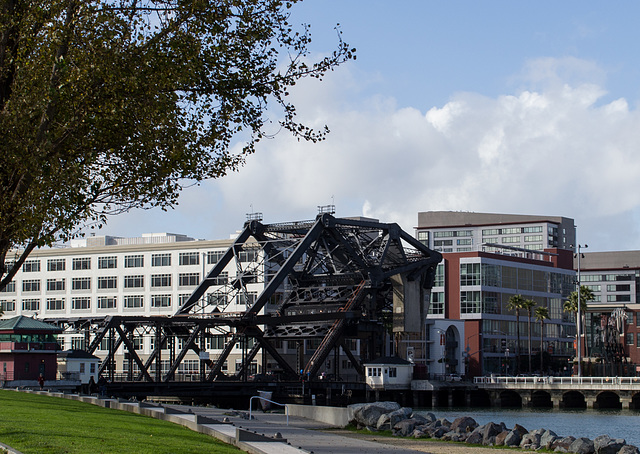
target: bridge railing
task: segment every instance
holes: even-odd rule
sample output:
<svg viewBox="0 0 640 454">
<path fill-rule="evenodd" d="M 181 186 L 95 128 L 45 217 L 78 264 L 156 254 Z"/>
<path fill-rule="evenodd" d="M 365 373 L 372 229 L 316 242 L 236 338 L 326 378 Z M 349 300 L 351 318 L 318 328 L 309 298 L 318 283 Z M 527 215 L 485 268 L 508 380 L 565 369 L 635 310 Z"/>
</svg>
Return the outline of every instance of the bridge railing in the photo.
<svg viewBox="0 0 640 454">
<path fill-rule="evenodd" d="M 640 385 L 640 377 L 580 377 L 534 376 L 521 377 L 503 376 L 485 376 L 474 378 L 474 383 L 479 384 L 564 384 L 591 385 L 636 384 Z"/>
</svg>

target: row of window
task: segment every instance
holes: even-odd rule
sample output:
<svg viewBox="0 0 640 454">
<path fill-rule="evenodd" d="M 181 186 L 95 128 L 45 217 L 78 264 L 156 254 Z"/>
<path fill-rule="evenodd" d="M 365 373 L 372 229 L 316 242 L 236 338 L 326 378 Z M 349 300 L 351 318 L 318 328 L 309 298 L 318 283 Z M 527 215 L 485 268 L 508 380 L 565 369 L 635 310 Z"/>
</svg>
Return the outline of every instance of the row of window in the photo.
<svg viewBox="0 0 640 454">
<path fill-rule="evenodd" d="M 200 282 L 200 273 L 180 273 L 178 276 L 178 285 L 182 287 L 197 286 Z M 158 274 L 150 276 L 151 288 L 172 287 L 172 274 Z M 101 276 L 96 278 L 97 289 L 101 290 L 108 289 L 116 289 L 118 285 L 118 276 Z M 144 288 L 145 276 L 140 275 L 123 276 L 123 284 L 124 288 Z M 92 282 L 92 278 L 88 277 L 71 278 L 71 290 L 91 290 Z M 66 278 L 54 279 L 46 279 L 46 291 L 66 291 Z M 26 279 L 22 281 L 22 292 L 39 292 L 41 289 L 41 280 L 37 279 Z M 228 281 L 228 273 L 224 272 L 216 278 L 216 285 L 225 285 Z M 15 281 L 12 281 L 3 291 L 3 293 L 12 293 L 16 291 Z"/>
<path fill-rule="evenodd" d="M 530 226 L 528 227 L 513 227 L 509 228 L 489 229 L 482 229 L 482 236 L 501 235 L 505 235 L 525 233 L 543 233 L 543 226 Z"/>
<path fill-rule="evenodd" d="M 123 308 L 144 308 L 144 295 L 127 295 L 123 297 Z M 96 299 L 97 309 L 117 309 L 117 296 L 98 296 Z M 151 295 L 151 308 L 171 307 L 171 295 L 165 294 Z M 225 306 L 229 303 L 228 299 L 228 295 L 222 292 L 214 292 L 206 295 L 209 304 L 220 306 Z M 239 293 L 234 298 L 237 305 L 253 305 L 258 297 L 256 292 Z M 71 308 L 78 310 L 86 310 L 91 309 L 91 297 L 73 297 L 71 300 Z M 22 311 L 39 311 L 41 300 L 36 298 L 28 298 L 22 300 Z M 47 298 L 47 310 L 64 310 L 65 306 L 65 298 Z M 0 308 L 6 312 L 14 312 L 16 304 L 14 300 L 0 300 Z M 182 305 L 188 298 L 190 294 L 181 294 L 179 297 L 179 304 Z"/>
<path fill-rule="evenodd" d="M 186 252 L 178 254 L 179 266 L 200 265 L 200 253 L 196 252 Z M 167 266 L 171 266 L 172 260 L 171 253 L 159 253 L 151 255 L 151 266 L 156 267 Z M 114 269 L 118 267 L 118 256 L 101 256 L 97 258 L 97 269 Z M 144 267 L 145 258 L 144 255 L 128 255 L 123 258 L 124 268 L 133 268 Z M 77 258 L 72 258 L 72 270 L 87 270 L 91 269 L 91 257 L 79 257 Z M 66 271 L 66 259 L 63 258 L 47 259 L 47 271 Z M 237 258 L 240 262 L 253 262 L 257 261 L 258 255 L 258 249 L 251 249 L 249 250 L 243 250 L 238 253 Z M 22 267 L 22 271 L 26 273 L 31 272 L 41 272 L 41 260 L 37 259 L 33 259 L 25 261 Z M 206 261 L 208 265 L 216 264 L 225 253 L 221 251 L 210 251 L 206 253 Z M 11 262 L 6 265 L 12 266 Z"/>
<path fill-rule="evenodd" d="M 514 290 L 554 293 L 567 296 L 574 287 L 573 276 L 569 274 L 564 274 L 541 270 L 521 268 L 485 263 L 460 263 L 460 286 L 484 286 L 515 289 Z"/>
<path fill-rule="evenodd" d="M 582 274 L 580 278 L 580 282 L 590 282 L 613 281 L 629 281 L 634 279 L 634 276 L 627 274 Z"/>
<path fill-rule="evenodd" d="M 128 295 L 123 297 L 123 308 L 144 308 L 144 295 Z M 71 300 L 71 310 L 90 310 L 92 305 L 92 298 L 88 297 L 72 297 Z M 171 307 L 171 295 L 166 294 L 160 295 L 150 295 L 151 307 L 156 308 Z M 117 297 L 113 296 L 96 297 L 97 309 L 117 309 Z M 66 298 L 46 298 L 46 310 L 53 311 L 58 311 L 65 310 L 66 304 Z M 41 310 L 41 300 L 37 298 L 22 299 L 22 311 L 37 311 Z M 5 311 L 15 311 L 16 304 L 14 300 L 0 300 L 0 307 Z M 180 303 L 187 300 L 189 294 L 179 296 Z"/>
</svg>

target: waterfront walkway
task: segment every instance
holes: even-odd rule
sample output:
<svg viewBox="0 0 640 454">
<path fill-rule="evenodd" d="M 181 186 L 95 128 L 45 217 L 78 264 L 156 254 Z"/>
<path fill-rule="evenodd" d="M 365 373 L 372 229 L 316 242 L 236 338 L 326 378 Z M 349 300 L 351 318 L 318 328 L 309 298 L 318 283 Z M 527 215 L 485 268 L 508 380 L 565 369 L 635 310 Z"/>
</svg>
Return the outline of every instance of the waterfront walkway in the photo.
<svg viewBox="0 0 640 454">
<path fill-rule="evenodd" d="M 199 432 L 207 434 L 252 454 L 353 454 L 366 452 L 368 454 L 416 454 L 417 450 L 364 440 L 322 431 L 336 428 L 336 426 L 306 418 L 278 413 L 265 413 L 259 410 L 251 412 L 251 420 L 248 410 L 233 410 L 210 407 L 143 403 L 117 399 L 102 398 L 91 396 L 42 391 L 31 391 L 37 394 L 41 394 L 77 400 L 96 405 L 145 415 L 179 424 Z"/>
</svg>

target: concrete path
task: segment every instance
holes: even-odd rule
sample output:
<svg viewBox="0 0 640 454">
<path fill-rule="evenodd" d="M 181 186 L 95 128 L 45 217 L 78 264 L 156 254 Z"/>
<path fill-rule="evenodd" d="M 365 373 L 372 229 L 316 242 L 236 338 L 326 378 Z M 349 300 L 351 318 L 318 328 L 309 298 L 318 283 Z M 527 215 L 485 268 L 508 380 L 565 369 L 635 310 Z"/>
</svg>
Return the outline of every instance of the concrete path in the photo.
<svg viewBox="0 0 640 454">
<path fill-rule="evenodd" d="M 328 429 L 334 427 L 327 424 L 295 416 L 289 416 L 288 425 L 286 415 L 278 413 L 264 413 L 258 410 L 251 413 L 253 418 L 249 421 L 247 411 L 237 411 L 205 407 L 173 405 L 163 405 L 179 410 L 221 421 L 225 419 L 235 428 L 240 428 L 255 434 L 268 437 L 280 436 L 287 440 L 287 445 L 280 442 L 247 442 L 266 454 L 299 454 L 303 453 L 324 454 L 415 454 L 417 451 L 379 443 L 366 441 L 344 436 L 322 432 L 321 429 Z M 228 427 L 230 434 L 232 429 Z"/>
</svg>

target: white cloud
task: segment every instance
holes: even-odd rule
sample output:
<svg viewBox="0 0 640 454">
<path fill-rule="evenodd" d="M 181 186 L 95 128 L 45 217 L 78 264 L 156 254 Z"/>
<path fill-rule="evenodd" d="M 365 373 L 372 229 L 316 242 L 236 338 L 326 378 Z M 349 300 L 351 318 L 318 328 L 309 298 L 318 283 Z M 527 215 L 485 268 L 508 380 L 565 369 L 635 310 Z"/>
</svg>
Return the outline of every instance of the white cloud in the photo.
<svg viewBox="0 0 640 454">
<path fill-rule="evenodd" d="M 472 93 L 458 93 L 443 107 L 397 106 L 393 98 L 378 96 L 360 100 L 352 94 L 358 85 L 355 65 L 347 65 L 330 74 L 324 82 L 304 81 L 294 91 L 294 102 L 300 105 L 300 120 L 317 127 L 327 123 L 332 131 L 327 140 L 317 144 L 298 142 L 284 132 L 260 144 L 256 154 L 248 158 L 246 166 L 236 173 L 183 194 L 179 211 L 163 216 L 181 218 L 171 226 L 179 225 L 183 233 L 218 239 L 241 227 L 249 208 L 265 213 L 265 223 L 314 218 L 317 206 L 335 202 L 338 216 L 363 215 L 398 224 L 411 233 L 420 210 L 459 210 L 557 215 L 575 218 L 582 238 L 592 236 L 598 249 L 640 248 L 636 219 L 640 212 L 640 193 L 637 182 L 640 171 L 640 117 L 623 98 L 602 105 L 604 72 L 592 63 L 574 59 L 541 59 L 529 62 L 523 79 L 536 85 L 518 93 L 489 98 Z M 596 232 L 605 227 L 611 235 Z"/>
</svg>

